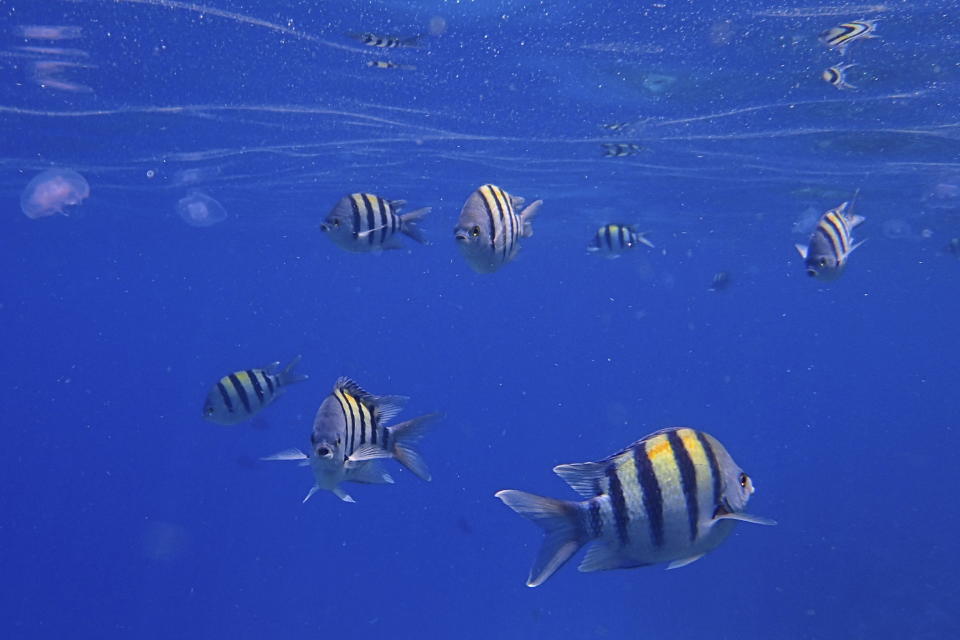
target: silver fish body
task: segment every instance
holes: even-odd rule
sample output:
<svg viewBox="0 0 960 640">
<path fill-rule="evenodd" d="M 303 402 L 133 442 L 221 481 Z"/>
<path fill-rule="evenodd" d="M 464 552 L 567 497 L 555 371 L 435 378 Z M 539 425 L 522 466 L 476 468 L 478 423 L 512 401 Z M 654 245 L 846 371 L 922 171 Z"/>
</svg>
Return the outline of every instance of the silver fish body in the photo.
<svg viewBox="0 0 960 640">
<path fill-rule="evenodd" d="M 818 221 L 806 246 L 800 244 L 794 245 L 804 261 L 808 276 L 826 280 L 834 279 L 841 274 L 850 255 L 863 242 L 853 243 L 852 230 L 865 221 L 864 217 L 848 212 L 848 201 L 824 213 Z"/>
<path fill-rule="evenodd" d="M 431 477 L 426 464 L 413 445 L 425 432 L 438 414 L 429 414 L 392 426 L 386 425 L 402 408 L 407 398 L 400 396 L 374 396 L 348 378 L 338 379 L 331 394 L 326 397 L 316 412 L 310 439 L 311 447 L 309 455 L 297 449 L 289 449 L 265 458 L 265 460 L 296 460 L 313 471 L 315 483 L 303 501 L 304 503 L 319 490 L 330 491 L 346 502 L 355 501 L 340 485 L 346 481 L 371 484 L 393 483 L 392 477 L 382 469 L 378 461 L 384 458 L 394 458 L 423 480 L 429 481 Z"/>
<path fill-rule="evenodd" d="M 527 582 L 528 586 L 539 586 L 575 554 L 580 547 L 589 543 L 590 547 L 578 569 L 585 572 L 646 566 L 669 562 L 668 568 L 677 568 L 693 562 L 718 546 L 730 535 L 737 520 L 762 524 L 775 524 L 770 520 L 743 512 L 754 489 L 752 482 L 718 441 L 708 434 L 688 428 L 668 428 L 649 435 L 621 451 L 601 461 L 561 465 L 553 470 L 585 499 L 577 502 L 547 498 L 515 490 L 504 490 L 496 494 L 507 506 L 538 524 L 545 532 L 544 541 Z"/>
<path fill-rule="evenodd" d="M 615 223 L 610 223 L 599 228 L 587 248 L 588 252 L 609 258 L 617 258 L 625 252 L 635 248 L 641 244 L 651 248 L 655 247 L 646 237 L 646 232 L 638 232 L 634 226 Z"/>
<path fill-rule="evenodd" d="M 532 220 L 542 204 L 542 200 L 537 200 L 517 214 L 517 208 L 523 205 L 525 199 L 511 195 L 495 185 L 485 184 L 470 195 L 463 207 L 454 234 L 455 240 L 468 264 L 478 273 L 493 273 L 515 258 L 520 248 L 520 239 L 533 236 Z"/>
<path fill-rule="evenodd" d="M 280 362 L 273 363 L 267 367 L 237 371 L 222 377 L 208 393 L 202 411 L 202 416 L 209 421 L 223 425 L 235 425 L 248 419 L 274 401 L 287 385 L 307 379 L 307 376 L 295 374 L 294 369 L 300 361 L 299 355 L 282 371 L 278 371 Z"/>
<path fill-rule="evenodd" d="M 601 143 L 604 157 L 625 157 L 635 155 L 644 150 L 643 146 L 636 143 Z"/>
<path fill-rule="evenodd" d="M 399 249 L 403 247 L 399 237 L 401 233 L 423 244 L 425 240 L 417 224 L 432 208 L 426 207 L 404 214 L 399 213 L 400 209 L 406 202 L 401 200 L 389 201 L 373 194 L 363 193 L 355 193 L 341 198 L 326 217 L 320 228 L 337 246 L 352 252 L 379 252 L 384 250 Z"/>
</svg>

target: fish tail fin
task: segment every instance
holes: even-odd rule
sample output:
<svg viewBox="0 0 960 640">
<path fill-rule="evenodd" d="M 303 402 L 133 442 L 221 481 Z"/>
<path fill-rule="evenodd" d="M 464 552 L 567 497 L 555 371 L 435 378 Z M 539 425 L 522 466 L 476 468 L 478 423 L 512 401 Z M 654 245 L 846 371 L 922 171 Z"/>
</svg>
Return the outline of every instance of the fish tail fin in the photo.
<svg viewBox="0 0 960 640">
<path fill-rule="evenodd" d="M 634 240 L 650 248 L 655 248 L 655 245 L 646 237 L 649 232 L 639 232 L 634 229 Z"/>
<path fill-rule="evenodd" d="M 421 244 L 426 244 L 426 240 L 421 231 L 417 225 L 418 221 L 428 214 L 432 208 L 430 207 L 423 208 L 400 215 L 402 223 L 401 230 L 404 234 Z"/>
<path fill-rule="evenodd" d="M 420 34 L 414 36 L 406 38 L 400 40 L 401 45 L 405 47 L 417 47 L 421 46 L 421 41 L 423 36 Z"/>
<path fill-rule="evenodd" d="M 575 554 L 588 540 L 581 524 L 579 503 L 544 497 L 516 490 L 502 490 L 495 494 L 502 502 L 519 514 L 531 520 L 544 530 L 544 539 L 527 581 L 527 586 L 534 587 L 543 583 Z"/>
<path fill-rule="evenodd" d="M 300 362 L 302 358 L 302 355 L 297 355 L 283 370 L 278 376 L 278 380 L 281 386 L 285 386 L 290 384 L 307 380 L 309 376 L 298 374 L 294 371 L 296 367 Z"/>
<path fill-rule="evenodd" d="M 855 228 L 859 225 L 866 221 L 866 217 L 856 214 L 850 214 L 848 220 L 851 229 Z"/>
<path fill-rule="evenodd" d="M 538 212 L 543 202 L 542 200 L 537 200 L 529 205 L 521 212 L 520 217 L 522 224 L 522 237 L 530 237 L 533 235 L 532 220 Z"/>
<path fill-rule="evenodd" d="M 430 428 L 434 420 L 441 415 L 437 413 L 422 416 L 388 427 L 393 445 L 391 449 L 394 458 L 421 479 L 427 481 L 431 481 L 431 475 L 425 462 L 419 453 L 413 446 Z"/>
</svg>

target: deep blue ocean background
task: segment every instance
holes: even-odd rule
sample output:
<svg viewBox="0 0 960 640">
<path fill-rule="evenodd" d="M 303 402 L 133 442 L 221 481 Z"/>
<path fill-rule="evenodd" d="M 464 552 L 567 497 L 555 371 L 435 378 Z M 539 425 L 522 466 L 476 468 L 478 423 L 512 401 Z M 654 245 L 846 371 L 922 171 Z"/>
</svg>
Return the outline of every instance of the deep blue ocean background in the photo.
<svg viewBox="0 0 960 640">
<path fill-rule="evenodd" d="M 343 1 L 5 0 L 0 3 L 0 234 L 3 445 L 0 452 L 0 632 L 3 638 L 355 638 L 960 639 L 957 321 L 960 262 L 945 248 L 960 230 L 960 5 L 928 0 L 855 5 L 745 1 L 533 2 Z M 601 458 L 670 424 L 692 426 L 715 435 L 757 483 L 749 511 L 779 520 L 775 528 L 741 524 L 720 548 L 690 567 L 579 574 L 573 561 L 536 590 L 524 585 L 541 533 L 492 497 L 504 487 L 575 499 L 552 466 Z M 323 492 L 301 505 L 313 479 L 307 469 L 259 458 L 289 447 L 307 447 L 313 413 L 341 374 L 374 392 L 411 397 L 401 419 L 439 410 L 446 416 L 421 444 L 435 479 L 425 484 L 391 461 L 395 486 L 351 486 L 356 505 Z M 487 181 L 544 205 L 518 259 L 492 275 L 474 274 L 456 250 L 451 231 L 466 196 Z M 324 237 L 317 225 L 339 198 L 359 190 L 434 208 L 422 224 L 432 244 L 377 255 L 347 254 Z M 221 375 L 298 355 L 309 381 L 292 387 L 254 422 L 225 428 L 200 419 L 204 395 Z M 792 244 L 806 241 L 810 218 L 852 197 L 857 189 L 858 239 L 868 239 L 835 283 L 808 279 Z M 28 220 L 18 209 L 20 193 L 33 176 L 50 167 L 71 167 L 89 180 L 92 195 L 70 215 Z M 657 246 L 607 261 L 584 251 L 596 227 L 607 222 L 637 223 Z M 220 201 L 230 217 L 210 229 L 190 227 L 177 215 L 176 202 L 195 188 Z M 876 38 L 852 43 L 844 56 L 817 41 L 823 29 L 857 18 L 879 19 Z M 356 31 L 425 38 L 418 49 L 380 50 L 346 37 Z M 857 90 L 839 91 L 819 78 L 823 68 L 856 61 L 848 75 Z M 604 158 L 602 142 L 642 144 L 635 156 Z M 56 42 L 28 37 L 36 25 L 72 27 Z M 416 66 L 414 70 L 369 68 L 372 59 Z M 718 271 L 732 275 L 727 290 L 708 290 Z M 599 126 L 617 121 L 637 123 L 619 133 Z"/>
</svg>

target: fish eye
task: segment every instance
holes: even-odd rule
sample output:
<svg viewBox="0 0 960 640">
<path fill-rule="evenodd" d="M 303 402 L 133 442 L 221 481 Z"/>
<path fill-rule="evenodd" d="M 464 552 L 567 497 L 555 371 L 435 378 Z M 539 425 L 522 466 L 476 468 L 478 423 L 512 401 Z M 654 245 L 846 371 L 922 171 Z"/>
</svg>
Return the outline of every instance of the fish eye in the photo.
<svg viewBox="0 0 960 640">
<path fill-rule="evenodd" d="M 334 219 L 333 223 L 335 227 L 339 228 L 340 226 L 340 220 L 338 219 Z"/>
<path fill-rule="evenodd" d="M 749 478 L 746 473 L 741 473 L 739 476 L 739 483 L 742 488 L 747 488 L 749 482 Z"/>
<path fill-rule="evenodd" d="M 214 408 L 212 407 L 207 407 L 205 410 L 205 414 L 209 416 L 209 415 L 213 415 L 214 411 Z"/>
<path fill-rule="evenodd" d="M 827 262 L 826 258 L 821 258 L 819 261 L 819 266 L 824 267 L 826 266 Z"/>
<path fill-rule="evenodd" d="M 471 234 L 474 238 L 475 237 L 479 236 L 481 232 L 479 225 L 474 225 L 471 230 Z"/>
</svg>

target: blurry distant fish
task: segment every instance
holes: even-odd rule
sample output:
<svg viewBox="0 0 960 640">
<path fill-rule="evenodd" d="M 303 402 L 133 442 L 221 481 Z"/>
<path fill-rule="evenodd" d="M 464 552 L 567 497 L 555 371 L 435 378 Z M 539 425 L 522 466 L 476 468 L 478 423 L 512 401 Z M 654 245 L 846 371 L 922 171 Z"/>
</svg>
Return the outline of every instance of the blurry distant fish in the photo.
<svg viewBox="0 0 960 640">
<path fill-rule="evenodd" d="M 645 149 L 640 145 L 635 143 L 602 143 L 601 145 L 604 157 L 624 157 L 634 155 Z"/>
<path fill-rule="evenodd" d="M 392 36 L 384 36 L 366 32 L 364 33 L 348 33 L 347 35 L 352 38 L 359 41 L 365 45 L 374 47 L 387 48 L 418 47 L 421 36 L 418 35 L 413 37 L 403 38 Z"/>
<path fill-rule="evenodd" d="M 397 212 L 406 202 L 402 200 L 388 201 L 373 194 L 355 193 L 341 199 L 326 217 L 320 228 L 325 233 L 341 248 L 354 252 L 376 252 L 384 250 L 403 248 L 397 233 L 402 233 L 422 244 L 426 242 L 416 223 L 431 211 L 430 206 L 401 215 Z"/>
<path fill-rule="evenodd" d="M 523 205 L 524 199 L 510 194 L 495 185 L 485 184 L 470 195 L 463 207 L 454 233 L 455 239 L 468 264 L 478 273 L 493 273 L 515 257 L 520 248 L 520 239 L 533 236 L 532 220 L 542 204 L 542 200 L 535 201 L 518 214 L 516 208 Z"/>
<path fill-rule="evenodd" d="M 960 259 L 960 237 L 951 238 L 945 248 L 945 251 L 952 254 L 956 258 Z"/>
<path fill-rule="evenodd" d="M 855 62 L 847 64 L 841 64 L 829 67 L 823 71 L 821 76 L 824 81 L 841 90 L 848 89 L 857 89 L 854 85 L 849 84 L 846 80 L 845 73 L 847 69 L 856 66 Z"/>
<path fill-rule="evenodd" d="M 371 61 L 366 62 L 366 66 L 381 69 L 390 69 L 413 70 L 417 67 L 411 65 L 405 65 L 399 64 L 389 61 Z"/>
<path fill-rule="evenodd" d="M 337 381 L 331 394 L 324 399 L 315 416 L 311 438 L 311 450 L 309 456 L 298 449 L 291 449 L 263 458 L 265 460 L 299 460 L 302 466 L 311 466 L 316 482 L 302 502 L 305 502 L 319 490 L 328 490 L 345 502 L 355 502 L 353 498 L 340 487 L 341 483 L 348 481 L 374 484 L 393 483 L 392 477 L 381 469 L 378 459 L 394 458 L 423 480 L 429 481 L 431 477 L 424 461 L 412 446 L 425 432 L 429 424 L 438 414 L 425 415 L 393 426 L 384 425 L 400 411 L 406 398 L 399 396 L 375 396 L 367 392 L 349 378 L 341 377 Z"/>
<path fill-rule="evenodd" d="M 794 245 L 804 260 L 808 276 L 827 280 L 837 277 L 842 271 L 851 252 L 864 242 L 853 244 L 852 230 L 865 221 L 863 217 L 846 211 L 849 203 L 845 202 L 839 206 L 824 213 L 813 232 L 806 247 L 800 244 Z"/>
<path fill-rule="evenodd" d="M 613 223 L 602 226 L 597 230 L 593 239 L 587 248 L 588 252 L 610 258 L 616 258 L 626 251 L 642 244 L 653 249 L 654 245 L 646 238 L 646 232 L 638 232 L 634 226 Z"/>
<path fill-rule="evenodd" d="M 775 525 L 771 520 L 747 514 L 743 511 L 754 489 L 751 479 L 738 467 L 721 443 L 708 434 L 688 428 L 668 428 L 649 435 L 602 461 L 559 465 L 553 470 L 585 499 L 578 502 L 553 499 L 514 490 L 502 490 L 495 495 L 516 512 L 532 520 L 544 530 L 544 540 L 526 584 L 532 587 L 542 584 L 585 544 L 593 542 L 579 568 L 583 572 L 647 566 L 667 562 L 669 568 L 678 568 L 694 562 L 719 545 L 732 531 L 736 521 Z"/>
<path fill-rule="evenodd" d="M 622 131 L 630 127 L 635 123 L 632 122 L 612 122 L 608 123 L 603 123 L 599 125 L 602 128 L 610 131 L 617 132 Z"/>
<path fill-rule="evenodd" d="M 731 277 L 728 271 L 720 271 L 713 275 L 711 286 L 709 290 L 716 292 L 727 289 L 731 283 Z"/>
<path fill-rule="evenodd" d="M 878 20 L 856 20 L 833 27 L 824 31 L 820 35 L 820 39 L 827 47 L 837 49 L 842 55 L 847 45 L 859 39 L 878 38 L 874 33 Z"/>
<path fill-rule="evenodd" d="M 287 385 L 308 379 L 306 375 L 298 375 L 293 371 L 302 358 L 297 355 L 283 371 L 277 372 L 280 362 L 276 362 L 263 369 L 251 369 L 238 371 L 227 375 L 220 379 L 207 395 L 202 414 L 205 419 L 218 424 L 233 425 L 244 421 L 271 403 Z"/>
</svg>

